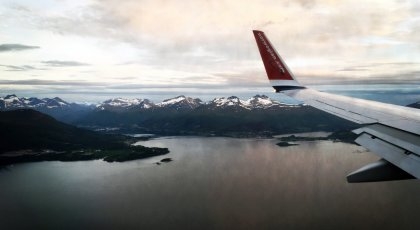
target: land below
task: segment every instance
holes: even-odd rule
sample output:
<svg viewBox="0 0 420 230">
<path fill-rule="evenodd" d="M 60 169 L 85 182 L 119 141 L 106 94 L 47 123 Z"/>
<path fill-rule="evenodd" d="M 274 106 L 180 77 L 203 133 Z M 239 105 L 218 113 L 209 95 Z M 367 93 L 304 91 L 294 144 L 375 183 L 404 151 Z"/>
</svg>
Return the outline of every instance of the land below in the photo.
<svg viewBox="0 0 420 230">
<path fill-rule="evenodd" d="M 269 138 L 282 134 L 316 132 L 320 131 L 331 132 L 331 136 L 313 138 L 292 136 L 281 138 L 278 145 L 283 147 L 294 145 L 296 141 L 329 140 L 351 142 L 356 138 L 349 130 L 359 127 L 353 123 L 305 105 L 289 105 L 271 99 L 263 95 L 257 95 L 247 100 L 242 100 L 234 96 L 226 98 L 217 98 L 209 102 L 203 102 L 199 99 L 180 96 L 155 104 L 146 99 L 140 99 L 128 100 L 119 98 L 106 101 L 94 106 L 87 106 L 66 102 L 58 98 L 49 99 L 25 98 L 19 98 L 14 95 L 10 95 L 0 99 L 0 145 L 0 164 L 8 164 L 20 162 L 59 160 L 64 161 L 72 161 L 102 159 L 109 162 L 133 160 L 165 154 L 170 151 L 166 148 L 152 148 L 131 145 L 140 140 L 148 140 L 150 136 L 137 134 L 154 134 L 158 136 L 211 136 L 245 138 Z"/>
<path fill-rule="evenodd" d="M 298 145 L 296 142 L 307 141 L 315 141 L 328 140 L 337 142 L 341 142 L 355 144 L 354 140 L 358 137 L 358 136 L 350 131 L 337 131 L 325 136 L 315 136 L 311 137 L 307 136 L 303 136 L 291 135 L 287 136 L 279 137 L 280 142 L 277 143 L 278 146 L 283 147 Z"/>
<path fill-rule="evenodd" d="M 167 154 L 170 151 L 166 148 L 145 147 L 138 145 L 131 145 L 139 139 L 137 138 L 124 135 L 112 134 L 107 134 L 79 128 L 60 122 L 49 116 L 33 110 L 26 109 L 0 112 L 0 136 L 2 137 L 0 141 L 0 165 L 4 165 L 16 163 L 40 161 L 51 161 L 55 160 L 64 161 L 73 161 L 102 159 L 108 162 L 120 162 Z"/>
</svg>

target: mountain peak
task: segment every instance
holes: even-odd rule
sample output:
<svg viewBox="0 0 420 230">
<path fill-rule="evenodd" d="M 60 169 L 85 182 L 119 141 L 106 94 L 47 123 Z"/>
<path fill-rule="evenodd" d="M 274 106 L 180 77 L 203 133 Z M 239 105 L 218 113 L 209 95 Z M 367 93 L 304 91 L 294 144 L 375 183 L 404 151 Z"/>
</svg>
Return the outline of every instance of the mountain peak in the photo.
<svg viewBox="0 0 420 230">
<path fill-rule="evenodd" d="M 275 102 L 265 95 L 256 95 L 245 101 L 245 104 L 254 108 L 259 108 L 270 107 L 275 104 L 280 104 L 277 102 Z"/>
<path fill-rule="evenodd" d="M 158 104 L 174 103 L 187 99 L 184 95 L 181 95 L 177 96 L 173 98 L 166 99 L 164 100 L 160 103 Z"/>
<path fill-rule="evenodd" d="M 65 101 L 58 97 L 50 98 L 45 98 L 41 99 L 34 97 L 22 97 L 20 98 L 14 94 L 10 94 L 3 98 L 0 97 L 0 109 L 4 109 L 8 110 L 13 109 L 34 108 L 60 108 L 64 107 L 69 106 L 69 103 L 65 102 Z"/>
<path fill-rule="evenodd" d="M 223 107 L 221 108 L 230 107 L 238 107 L 236 106 L 242 107 L 248 109 L 244 103 L 245 102 L 241 100 L 237 97 L 235 96 L 231 96 L 227 98 L 223 97 L 219 98 L 216 98 L 210 102 L 210 104 L 214 104 L 217 107 Z"/>
<path fill-rule="evenodd" d="M 62 99 L 58 97 L 57 97 L 52 98 L 56 101 L 66 103 L 67 105 L 67 102 Z"/>
<path fill-rule="evenodd" d="M 9 99 L 16 98 L 18 97 L 14 94 L 9 94 L 11 95 L 7 95 L 4 99 Z"/>
<path fill-rule="evenodd" d="M 258 94 L 252 97 L 253 98 L 261 98 L 265 99 L 269 98 L 269 97 L 265 95 L 260 95 Z"/>
<path fill-rule="evenodd" d="M 55 107 L 62 107 L 68 105 L 68 103 L 61 99 L 57 97 L 55 97 L 51 99 L 50 98 L 46 98 L 42 99 L 46 104 L 46 106 L 50 108 Z"/>
<path fill-rule="evenodd" d="M 138 98 L 131 99 L 120 98 L 115 98 L 107 100 L 101 103 L 96 105 L 96 108 L 100 110 L 122 111 L 126 110 L 137 109 L 148 109 L 155 106 L 150 100 L 146 99 L 136 99 Z"/>
<path fill-rule="evenodd" d="M 136 99 L 138 98 L 132 99 L 127 99 L 119 97 L 117 98 L 115 98 L 109 99 L 103 102 L 111 106 L 115 106 L 128 107 L 133 105 L 137 105 L 141 103 L 142 101 L 142 99 Z"/>
<path fill-rule="evenodd" d="M 233 96 L 216 98 L 211 101 L 205 103 L 198 98 L 194 98 L 183 95 L 178 96 L 164 100 L 162 102 L 155 104 L 147 99 L 140 99 L 136 98 L 132 99 L 128 99 L 119 97 L 106 100 L 94 106 L 90 105 L 89 107 L 98 109 L 99 110 L 107 110 L 117 112 L 123 112 L 129 110 L 142 110 L 156 108 L 182 110 L 191 110 L 203 106 L 209 109 L 214 109 L 217 107 L 235 109 L 237 108 L 250 110 L 255 109 L 265 109 L 273 107 L 285 107 L 296 106 L 294 105 L 289 105 L 273 100 L 267 96 L 258 94 L 246 100 L 241 100 L 238 96 Z M 18 98 L 14 93 L 3 98 L 0 96 L 0 110 L 9 110 L 23 108 L 31 108 L 43 111 L 51 109 L 61 109 L 73 107 L 75 108 L 86 107 L 86 105 L 74 103 L 69 103 L 58 97 L 41 99 L 34 97 L 26 97 Z"/>
<path fill-rule="evenodd" d="M 168 99 L 167 99 L 157 104 L 157 106 L 162 107 L 170 108 L 178 110 L 181 109 L 193 109 L 201 105 L 202 103 L 201 99 L 188 97 L 181 95 L 176 97 Z"/>
</svg>

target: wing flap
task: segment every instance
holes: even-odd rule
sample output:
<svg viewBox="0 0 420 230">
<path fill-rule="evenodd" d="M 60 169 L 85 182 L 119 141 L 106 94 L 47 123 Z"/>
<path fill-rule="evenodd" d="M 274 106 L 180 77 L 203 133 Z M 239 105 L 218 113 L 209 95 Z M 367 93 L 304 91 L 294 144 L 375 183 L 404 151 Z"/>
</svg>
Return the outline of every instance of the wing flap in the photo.
<svg viewBox="0 0 420 230">
<path fill-rule="evenodd" d="M 363 133 L 354 141 L 361 145 L 385 159 L 395 165 L 417 178 L 420 178 L 420 157 L 402 148 L 375 137 L 367 133 Z"/>
<path fill-rule="evenodd" d="M 399 147 L 420 157 L 420 136 L 416 135 L 399 130 L 393 128 L 378 124 L 375 124 L 367 126 L 354 130 L 353 132 L 359 135 L 363 133 L 366 133 L 376 138 L 378 138 L 384 141 Z"/>
</svg>

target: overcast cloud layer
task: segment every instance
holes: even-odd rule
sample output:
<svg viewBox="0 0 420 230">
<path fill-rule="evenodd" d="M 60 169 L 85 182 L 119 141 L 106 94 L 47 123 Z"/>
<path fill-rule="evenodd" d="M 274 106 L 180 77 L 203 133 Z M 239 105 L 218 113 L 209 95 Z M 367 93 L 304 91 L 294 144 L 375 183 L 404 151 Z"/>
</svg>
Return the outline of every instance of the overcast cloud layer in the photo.
<svg viewBox="0 0 420 230">
<path fill-rule="evenodd" d="M 0 92 L 18 91 L 42 94 L 73 90 L 79 94 L 96 92 L 98 88 L 105 89 L 112 88 L 115 95 L 129 91 L 152 89 L 160 90 L 186 87 L 199 91 L 217 89 L 242 90 L 247 87 L 263 87 L 268 84 L 252 33 L 253 28 L 264 31 L 301 82 L 311 84 L 385 84 L 411 84 L 420 89 L 420 3 L 416 1 L 365 1 L 345 0 L 341 1 L 315 0 L 288 1 L 268 0 L 255 1 L 247 0 L 236 1 L 158 0 L 49 0 L 42 1 L 27 0 L 5 0 L 0 5 Z"/>
</svg>

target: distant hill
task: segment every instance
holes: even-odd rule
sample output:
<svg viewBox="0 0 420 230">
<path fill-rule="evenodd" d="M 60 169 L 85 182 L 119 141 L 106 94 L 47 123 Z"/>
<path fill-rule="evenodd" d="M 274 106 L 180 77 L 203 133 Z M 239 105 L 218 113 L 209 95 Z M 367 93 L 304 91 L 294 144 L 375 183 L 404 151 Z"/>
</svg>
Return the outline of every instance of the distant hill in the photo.
<svg viewBox="0 0 420 230">
<path fill-rule="evenodd" d="M 22 162 L 45 161 L 57 160 L 68 161 L 102 159 L 109 162 L 118 161 L 119 162 L 166 154 L 170 151 L 166 148 L 152 148 L 141 146 L 134 146 L 129 144 L 130 138 L 122 135 L 109 135 L 79 128 L 60 122 L 49 116 L 33 110 L 27 109 L 19 109 L 21 110 L 4 111 L 0 113 L 0 165 L 4 165 Z"/>
<path fill-rule="evenodd" d="M 19 109 L 31 109 L 36 110 L 49 115 L 61 121 L 69 123 L 73 121 L 78 119 L 83 116 L 88 112 L 94 109 L 96 107 L 88 104 L 84 104 L 70 103 L 65 101 L 58 97 L 50 98 L 42 98 L 42 99 L 34 97 L 19 97 L 14 94 L 12 94 L 4 97 L 0 97 L 0 111 L 7 111 Z"/>
<path fill-rule="evenodd" d="M 0 112 L 0 152 L 23 149 L 49 149 L 62 150 L 82 148 L 119 148 L 124 147 L 122 136 L 113 136 L 99 133 L 92 131 L 79 128 L 60 122 L 49 116 L 37 111 L 29 109 L 20 109 L 18 110 L 6 111 Z"/>
<path fill-rule="evenodd" d="M 420 101 L 418 102 L 407 105 L 407 107 L 415 108 L 420 109 Z"/>
</svg>

